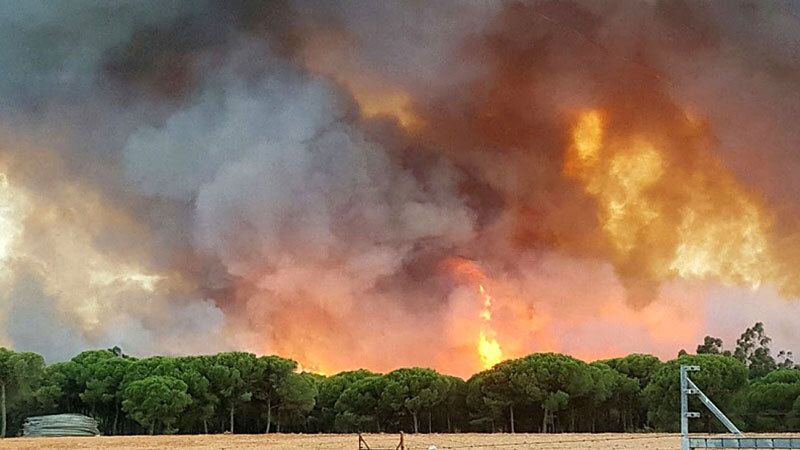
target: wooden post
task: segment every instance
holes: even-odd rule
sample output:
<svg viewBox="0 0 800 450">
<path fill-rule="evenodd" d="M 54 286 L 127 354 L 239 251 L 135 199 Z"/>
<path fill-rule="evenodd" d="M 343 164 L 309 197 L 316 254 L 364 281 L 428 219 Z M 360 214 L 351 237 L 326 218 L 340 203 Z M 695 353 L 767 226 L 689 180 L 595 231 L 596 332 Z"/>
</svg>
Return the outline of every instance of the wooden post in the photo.
<svg viewBox="0 0 800 450">
<path fill-rule="evenodd" d="M 363 437 L 359 431 L 358 436 L 358 446 L 359 450 L 370 450 L 370 448 L 366 441 L 363 438 Z"/>
</svg>

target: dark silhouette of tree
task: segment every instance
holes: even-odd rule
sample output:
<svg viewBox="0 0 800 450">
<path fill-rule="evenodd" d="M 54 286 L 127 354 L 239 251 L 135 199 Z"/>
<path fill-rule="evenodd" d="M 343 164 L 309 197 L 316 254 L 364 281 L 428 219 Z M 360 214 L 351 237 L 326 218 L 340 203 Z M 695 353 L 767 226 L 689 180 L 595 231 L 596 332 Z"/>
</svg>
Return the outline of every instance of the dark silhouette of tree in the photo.
<svg viewBox="0 0 800 450">
<path fill-rule="evenodd" d="M 696 352 L 698 354 L 719 354 L 727 356 L 731 356 L 731 352 L 723 349 L 723 340 L 720 338 L 709 336 L 705 336 L 703 344 L 698 345 Z"/>
</svg>

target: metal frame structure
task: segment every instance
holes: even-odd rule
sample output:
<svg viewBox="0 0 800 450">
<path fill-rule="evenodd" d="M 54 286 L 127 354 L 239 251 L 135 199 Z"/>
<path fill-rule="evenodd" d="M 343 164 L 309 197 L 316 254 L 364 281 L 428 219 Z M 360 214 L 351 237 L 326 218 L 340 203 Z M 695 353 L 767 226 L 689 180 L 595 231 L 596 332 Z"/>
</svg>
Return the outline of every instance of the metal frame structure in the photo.
<svg viewBox="0 0 800 450">
<path fill-rule="evenodd" d="M 711 448 L 735 448 L 758 449 L 762 448 L 783 449 L 800 449 L 800 438 L 790 437 L 765 437 L 745 438 L 739 430 L 697 386 L 689 377 L 687 373 L 700 371 L 700 366 L 680 365 L 681 411 L 681 450 L 689 450 Z M 689 437 L 689 419 L 701 417 L 699 412 L 689 412 L 688 407 L 688 401 L 689 395 L 696 395 L 703 404 L 735 437 Z"/>
<path fill-rule="evenodd" d="M 358 439 L 358 450 L 392 450 L 391 448 L 377 449 L 372 449 L 365 440 L 360 432 L 357 433 Z M 404 442 L 404 434 L 401 430 L 400 434 L 399 443 L 393 450 L 406 450 Z"/>
</svg>

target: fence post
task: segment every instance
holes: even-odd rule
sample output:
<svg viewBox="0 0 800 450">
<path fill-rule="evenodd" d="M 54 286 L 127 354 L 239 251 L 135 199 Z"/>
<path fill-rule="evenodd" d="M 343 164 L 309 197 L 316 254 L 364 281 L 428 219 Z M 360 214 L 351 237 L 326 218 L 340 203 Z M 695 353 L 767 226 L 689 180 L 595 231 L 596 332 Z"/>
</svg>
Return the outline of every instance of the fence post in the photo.
<svg viewBox="0 0 800 450">
<path fill-rule="evenodd" d="M 358 436 L 358 446 L 359 450 L 370 450 L 369 446 L 363 438 L 362 434 L 359 431 Z"/>
<path fill-rule="evenodd" d="M 687 370 L 688 366 L 682 365 L 680 367 L 680 411 L 681 441 L 681 450 L 690 450 L 688 433 L 689 435 L 688 416 L 688 399 L 687 390 L 688 386 L 687 379 Z"/>
</svg>

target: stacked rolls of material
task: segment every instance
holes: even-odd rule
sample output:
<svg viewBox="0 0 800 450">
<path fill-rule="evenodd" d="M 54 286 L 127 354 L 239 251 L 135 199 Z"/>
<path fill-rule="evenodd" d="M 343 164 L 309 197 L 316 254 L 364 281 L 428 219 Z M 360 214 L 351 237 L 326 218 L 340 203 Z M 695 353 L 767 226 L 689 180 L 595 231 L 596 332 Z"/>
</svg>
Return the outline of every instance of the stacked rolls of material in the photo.
<svg viewBox="0 0 800 450">
<path fill-rule="evenodd" d="M 27 437 L 50 436 L 94 436 L 99 435 L 97 423 L 94 418 L 79 414 L 56 414 L 58 415 L 37 416 L 27 418 L 23 425 L 23 435 Z"/>
</svg>

